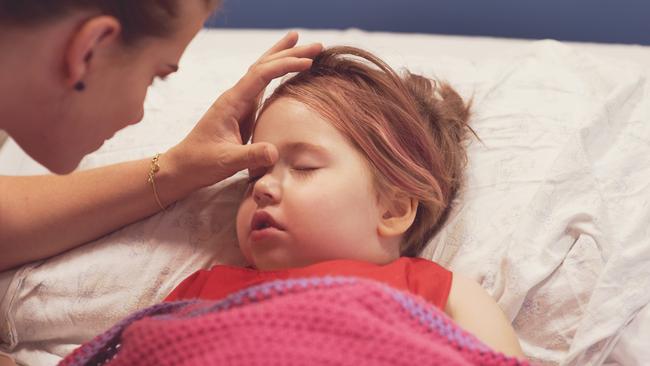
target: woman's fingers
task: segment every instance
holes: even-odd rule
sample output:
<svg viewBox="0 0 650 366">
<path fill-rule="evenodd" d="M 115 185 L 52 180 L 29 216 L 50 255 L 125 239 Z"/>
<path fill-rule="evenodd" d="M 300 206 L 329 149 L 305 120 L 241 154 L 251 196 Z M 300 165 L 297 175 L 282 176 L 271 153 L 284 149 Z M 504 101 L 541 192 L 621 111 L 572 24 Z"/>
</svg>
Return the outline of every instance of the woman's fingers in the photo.
<svg viewBox="0 0 650 366">
<path fill-rule="evenodd" d="M 230 91 L 234 100 L 240 101 L 242 105 L 247 105 L 255 100 L 259 95 L 273 79 L 283 76 L 289 73 L 302 71 L 308 69 L 313 61 L 309 58 L 286 57 L 279 59 L 273 60 L 263 63 L 253 65 L 248 72 Z M 238 118 L 244 117 L 240 114 Z"/>
<path fill-rule="evenodd" d="M 236 117 L 239 121 L 251 112 L 251 108 L 254 108 L 265 89 L 272 80 L 293 72 L 299 72 L 307 69 L 311 66 L 313 57 L 322 51 L 322 44 L 316 43 L 295 47 L 298 40 L 298 33 L 291 31 L 265 53 L 256 63 L 251 66 L 246 74 L 236 85 L 227 92 L 229 104 L 236 109 L 237 113 Z"/>
<path fill-rule="evenodd" d="M 297 44 L 299 36 L 297 32 L 293 31 L 290 31 L 281 39 L 261 56 L 258 60 L 261 60 L 270 55 L 274 54 L 283 50 L 289 49 L 293 47 Z"/>
<path fill-rule="evenodd" d="M 221 161 L 221 163 L 231 171 L 236 172 L 245 169 L 254 169 L 273 165 L 278 159 L 279 153 L 276 147 L 269 143 L 254 143 L 256 144 L 238 145 L 229 146 L 229 154 L 224 155 Z"/>
<path fill-rule="evenodd" d="M 277 52 L 266 56 L 258 61 L 258 63 L 264 63 L 278 59 L 286 57 L 307 58 L 313 59 L 317 55 L 321 52 L 323 48 L 322 44 L 318 43 L 312 43 L 312 44 L 295 47 Z"/>
<path fill-rule="evenodd" d="M 274 60 L 264 63 L 254 65 L 249 71 L 230 91 L 230 97 L 239 103 L 235 104 L 236 119 L 239 123 L 239 127 L 240 135 L 243 141 L 247 141 L 251 134 L 254 121 L 254 112 L 260 102 L 264 90 L 273 79 L 280 77 L 292 72 L 299 72 L 307 69 L 312 65 L 312 60 L 307 58 L 300 58 L 286 57 L 280 59 Z"/>
</svg>

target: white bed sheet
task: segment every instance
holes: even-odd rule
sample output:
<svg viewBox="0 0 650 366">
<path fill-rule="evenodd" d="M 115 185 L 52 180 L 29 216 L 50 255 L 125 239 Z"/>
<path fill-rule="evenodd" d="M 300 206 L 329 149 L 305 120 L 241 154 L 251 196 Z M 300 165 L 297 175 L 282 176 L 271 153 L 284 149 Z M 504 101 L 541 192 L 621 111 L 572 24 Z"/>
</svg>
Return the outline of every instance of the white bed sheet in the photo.
<svg viewBox="0 0 650 366">
<path fill-rule="evenodd" d="M 449 80 L 464 96 L 474 98 L 473 126 L 485 144 L 470 144 L 467 180 L 449 224 L 430 244 L 424 256 L 477 279 L 497 300 L 513 322 L 528 356 L 542 364 L 644 364 L 647 354 L 637 339 L 650 339 L 648 310 L 636 315 L 650 301 L 650 271 L 646 265 L 650 260 L 650 88 L 649 83 L 650 47 L 582 44 L 461 37 L 375 33 L 352 31 L 302 31 L 304 41 L 355 45 L 374 51 L 393 65 Z M 216 263 L 241 263 L 234 236 L 233 219 L 241 189 L 241 173 L 224 183 L 204 190 L 175 205 L 172 210 L 134 224 L 70 253 L 21 268 L 0 305 L 0 337 L 19 362 L 31 365 L 54 364 L 61 356 L 130 312 L 161 300 L 179 281 L 194 270 Z M 281 35 L 280 31 L 212 31 L 203 31 L 190 47 L 181 64 L 183 72 L 152 88 L 147 99 L 145 122 L 126 129 L 81 163 L 83 169 L 152 155 L 175 144 L 188 132 L 216 96 L 235 82 L 264 49 Z M 43 172 L 10 141 L 0 150 L 0 174 L 31 174 Z"/>
</svg>

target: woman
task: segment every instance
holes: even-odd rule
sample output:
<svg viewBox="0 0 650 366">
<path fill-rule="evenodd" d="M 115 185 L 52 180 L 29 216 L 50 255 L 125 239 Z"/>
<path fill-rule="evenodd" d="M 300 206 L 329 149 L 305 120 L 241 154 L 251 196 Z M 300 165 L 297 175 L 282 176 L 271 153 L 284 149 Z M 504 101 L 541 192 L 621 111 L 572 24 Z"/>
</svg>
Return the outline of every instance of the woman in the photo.
<svg viewBox="0 0 650 366">
<path fill-rule="evenodd" d="M 0 130 L 4 130 L 34 159 L 56 174 L 71 173 L 85 155 L 97 149 L 117 131 L 142 119 L 146 91 L 156 77 L 162 78 L 178 70 L 179 59 L 190 41 L 219 4 L 218 0 L 64 0 L 46 2 L 31 0 L 0 0 Z M 265 53 L 236 85 L 219 97 L 184 140 L 160 156 L 67 175 L 27 177 L 0 177 L 0 271 L 63 252 L 156 212 L 196 190 L 220 181 L 243 169 L 267 166 L 274 163 L 278 155 L 277 149 L 269 143 L 246 145 L 259 97 L 271 79 L 309 68 L 313 57 L 322 49 L 320 44 L 295 47 L 298 36 L 292 31 Z"/>
</svg>

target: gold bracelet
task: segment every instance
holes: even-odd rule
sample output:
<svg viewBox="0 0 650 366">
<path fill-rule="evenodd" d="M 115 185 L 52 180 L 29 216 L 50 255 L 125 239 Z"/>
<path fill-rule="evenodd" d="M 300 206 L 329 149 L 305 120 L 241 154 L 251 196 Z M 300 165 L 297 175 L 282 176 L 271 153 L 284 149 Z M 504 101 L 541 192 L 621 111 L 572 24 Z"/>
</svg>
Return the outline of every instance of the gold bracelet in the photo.
<svg viewBox="0 0 650 366">
<path fill-rule="evenodd" d="M 162 211 L 165 211 L 165 208 L 161 202 L 157 190 L 154 177 L 155 175 L 160 169 L 158 162 L 161 154 L 157 153 L 151 160 L 151 167 L 149 172 L 147 181 L 151 184 L 153 191 L 155 199 Z"/>
</svg>

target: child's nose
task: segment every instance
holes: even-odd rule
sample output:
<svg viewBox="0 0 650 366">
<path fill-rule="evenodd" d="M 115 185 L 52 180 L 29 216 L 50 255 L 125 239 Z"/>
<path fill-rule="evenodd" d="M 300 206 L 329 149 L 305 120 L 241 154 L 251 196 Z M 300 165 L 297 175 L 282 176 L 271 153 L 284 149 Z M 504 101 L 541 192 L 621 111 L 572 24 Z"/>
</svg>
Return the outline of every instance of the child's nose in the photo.
<svg viewBox="0 0 650 366">
<path fill-rule="evenodd" d="M 281 196 L 280 192 L 280 188 L 277 182 L 271 179 L 267 176 L 260 178 L 256 183 L 254 187 L 253 197 L 258 206 L 265 206 L 275 204 L 279 202 Z"/>
</svg>

